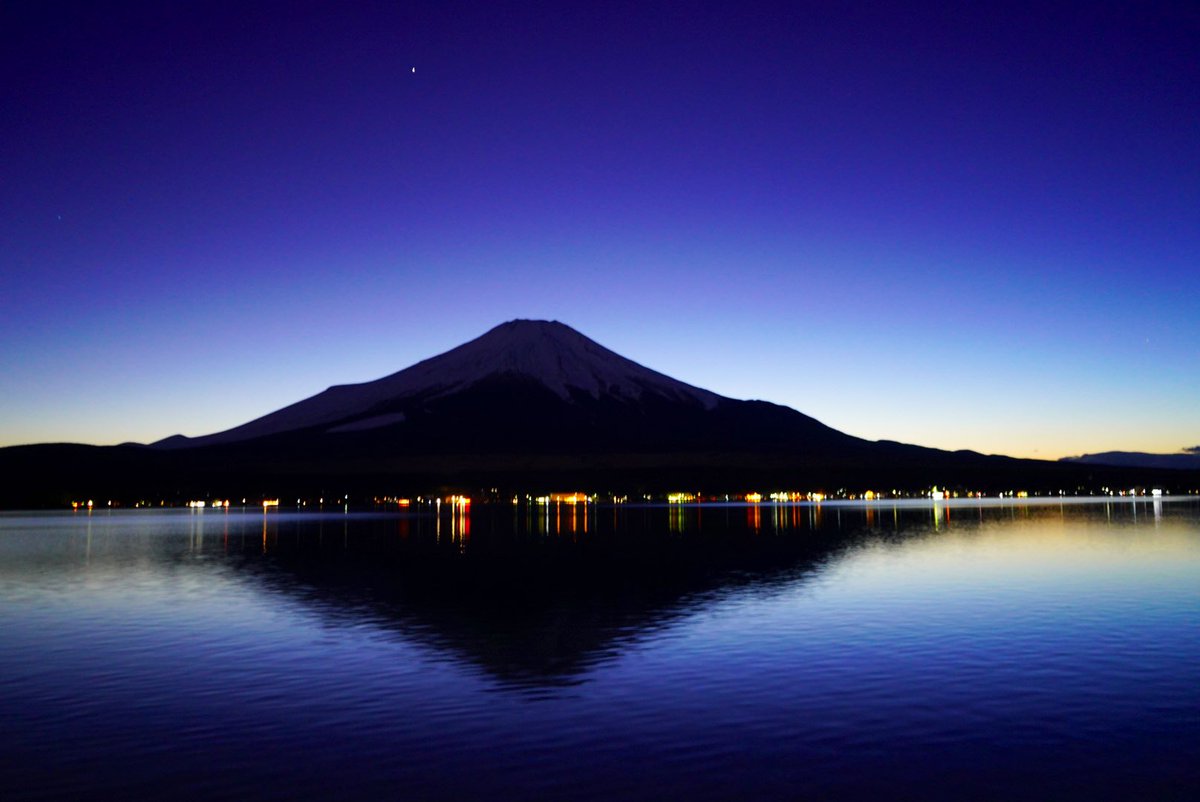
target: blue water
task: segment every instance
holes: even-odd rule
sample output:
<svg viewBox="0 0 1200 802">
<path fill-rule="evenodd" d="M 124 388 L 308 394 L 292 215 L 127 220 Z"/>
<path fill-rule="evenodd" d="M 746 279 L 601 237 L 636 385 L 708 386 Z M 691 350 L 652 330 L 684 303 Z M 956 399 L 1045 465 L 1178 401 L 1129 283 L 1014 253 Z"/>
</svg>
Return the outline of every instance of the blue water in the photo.
<svg viewBox="0 0 1200 802">
<path fill-rule="evenodd" d="M 10 514 L 0 515 L 0 776 L 3 798 L 816 799 L 1200 799 L 1200 506 L 1195 499 L 1161 503 L 710 505 L 698 507 L 492 506 L 385 514 L 191 511 Z"/>
</svg>

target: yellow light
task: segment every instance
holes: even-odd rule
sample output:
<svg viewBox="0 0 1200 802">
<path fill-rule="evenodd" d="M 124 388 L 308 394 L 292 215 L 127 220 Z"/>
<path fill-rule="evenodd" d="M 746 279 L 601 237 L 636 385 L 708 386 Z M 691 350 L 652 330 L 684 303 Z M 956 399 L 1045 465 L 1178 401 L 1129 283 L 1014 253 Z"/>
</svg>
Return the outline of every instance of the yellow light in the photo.
<svg viewBox="0 0 1200 802">
<path fill-rule="evenodd" d="M 759 503 L 762 499 L 762 495 L 756 492 L 752 493 L 746 494 L 745 499 L 746 502 L 755 503 Z"/>
</svg>

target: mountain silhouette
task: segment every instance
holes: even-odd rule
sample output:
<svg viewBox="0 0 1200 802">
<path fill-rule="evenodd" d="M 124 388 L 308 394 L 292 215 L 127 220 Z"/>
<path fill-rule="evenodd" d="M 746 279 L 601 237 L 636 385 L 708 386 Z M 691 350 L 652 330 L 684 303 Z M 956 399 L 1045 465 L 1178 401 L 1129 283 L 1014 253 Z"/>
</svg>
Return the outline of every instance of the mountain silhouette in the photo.
<svg viewBox="0 0 1200 802">
<path fill-rule="evenodd" d="M 504 391 L 524 396 L 539 395 L 579 408 L 591 402 L 632 405 L 653 400 L 705 409 L 716 407 L 720 397 L 644 367 L 613 352 L 557 321 L 514 320 L 500 325 L 472 341 L 393 374 L 371 382 L 331 387 L 323 392 L 235 428 L 199 438 L 171 437 L 154 445 L 171 448 L 228 443 L 298 431 L 333 435 L 387 428 L 418 429 L 408 421 L 433 410 L 454 407 L 453 399 L 462 395 Z"/>
<path fill-rule="evenodd" d="M 309 398 L 229 430 L 195 438 L 176 436 L 152 444 L 160 450 L 256 444 L 258 448 L 366 453 L 441 452 L 466 448 L 477 454 L 532 447 L 554 451 L 648 449 L 697 450 L 746 446 L 820 449 L 856 449 L 866 442 L 839 432 L 793 410 L 766 402 L 733 400 L 684 383 L 625 358 L 557 321 L 514 320 L 500 325 L 472 341 L 386 377 L 361 384 L 335 386 Z"/>
<path fill-rule="evenodd" d="M 53 505 L 88 497 L 173 500 L 200 497 L 417 494 L 456 491 L 493 494 L 570 489 L 618 493 L 659 493 L 677 489 L 716 494 L 778 489 L 861 492 L 867 489 L 915 491 L 932 485 L 990 492 L 1024 489 L 1074 493 L 1151 483 L 1183 490 L 1197 484 L 1195 473 L 1019 459 L 854 438 L 793 409 L 763 401 L 735 400 L 687 384 L 633 362 L 557 321 L 515 320 L 500 325 L 461 346 L 374 381 L 335 387 L 234 428 L 194 438 L 177 435 L 152 444 L 105 447 L 56 444 L 0 448 L 0 468 L 11 480 L 0 488 L 0 505 Z"/>
</svg>

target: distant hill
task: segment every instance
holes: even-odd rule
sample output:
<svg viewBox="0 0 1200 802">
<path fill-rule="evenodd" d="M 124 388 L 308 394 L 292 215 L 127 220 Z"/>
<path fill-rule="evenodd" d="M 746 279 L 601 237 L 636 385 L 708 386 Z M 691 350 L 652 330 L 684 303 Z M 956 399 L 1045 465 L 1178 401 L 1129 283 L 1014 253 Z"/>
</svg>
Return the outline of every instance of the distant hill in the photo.
<svg viewBox="0 0 1200 802">
<path fill-rule="evenodd" d="M 0 489 L 0 504 L 52 504 L 85 497 L 174 499 L 191 496 L 328 495 L 436 492 L 445 489 L 509 491 L 583 489 L 605 492 L 658 492 L 681 489 L 716 493 L 758 489 L 866 490 L 919 489 L 935 485 L 992 492 L 1019 489 L 1074 492 L 1107 485 L 1160 482 L 1162 477 L 1086 463 L 1021 460 L 966 451 L 954 452 L 849 436 L 793 409 L 771 403 L 726 398 L 632 362 L 559 322 L 516 320 L 498 326 L 470 342 L 373 382 L 338 386 L 231 429 L 195 438 L 175 435 L 148 446 L 97 447 L 66 444 L 0 448 L 0 469 L 13 480 Z M 1191 477 L 1171 474 L 1177 483 L 1200 484 Z"/>
<path fill-rule="evenodd" d="M 1136 452 L 1112 451 L 1064 458 L 1063 462 L 1097 465 L 1178 470 L 1200 470 L 1200 453 L 1191 452 L 1167 454 L 1159 454 Z"/>
</svg>

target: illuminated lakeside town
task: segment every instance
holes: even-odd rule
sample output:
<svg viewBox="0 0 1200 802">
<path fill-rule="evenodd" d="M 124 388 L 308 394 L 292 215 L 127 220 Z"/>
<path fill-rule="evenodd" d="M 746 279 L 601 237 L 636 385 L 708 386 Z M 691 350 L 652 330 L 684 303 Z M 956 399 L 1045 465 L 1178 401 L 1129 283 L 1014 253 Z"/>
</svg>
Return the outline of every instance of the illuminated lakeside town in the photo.
<svg viewBox="0 0 1200 802">
<path fill-rule="evenodd" d="M 73 510 L 180 508 L 246 511 L 250 509 L 320 512 L 331 511 L 437 511 L 442 508 L 464 510 L 475 504 L 523 506 L 692 505 L 774 505 L 867 504 L 943 502 L 1055 502 L 1069 499 L 1086 501 L 1147 500 L 1194 497 L 1200 494 L 1200 489 L 1168 492 L 1161 488 L 1101 488 L 1099 493 L 1055 492 L 1015 490 L 993 494 L 976 491 L 943 490 L 935 486 L 923 492 L 865 490 L 860 492 L 786 491 L 716 494 L 680 491 L 661 494 L 620 495 L 578 491 L 502 496 L 495 490 L 471 495 L 456 493 L 441 495 L 352 497 L 348 494 L 338 497 L 300 497 L 293 499 L 243 497 L 239 499 L 219 498 L 176 500 L 72 500 L 69 507 Z"/>
</svg>

